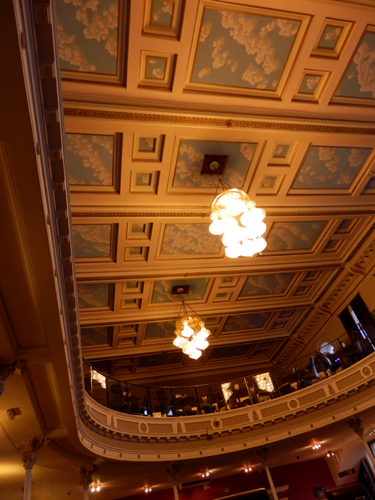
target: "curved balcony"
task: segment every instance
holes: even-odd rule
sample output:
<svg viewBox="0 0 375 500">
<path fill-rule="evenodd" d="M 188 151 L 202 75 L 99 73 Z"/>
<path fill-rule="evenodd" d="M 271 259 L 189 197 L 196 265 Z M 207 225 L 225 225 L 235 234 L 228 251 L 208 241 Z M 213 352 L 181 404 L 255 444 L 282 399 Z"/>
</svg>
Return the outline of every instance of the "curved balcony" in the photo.
<svg viewBox="0 0 375 500">
<path fill-rule="evenodd" d="M 108 408 L 121 412 L 134 415 L 158 417 L 176 417 L 209 414 L 241 408 L 274 399 L 310 386 L 346 369 L 375 351 L 375 331 L 369 323 L 366 329 L 351 331 L 327 344 L 320 349 L 297 359 L 284 369 L 275 369 L 267 372 L 216 384 L 189 386 L 148 386 L 121 381 L 101 373 L 84 360 L 85 389 L 95 401 Z"/>
<path fill-rule="evenodd" d="M 372 336 L 364 336 L 350 333 L 331 343 L 335 350 L 331 353 L 316 352 L 297 360 L 284 370 L 274 370 L 271 375 L 275 390 L 269 392 L 255 388 L 256 381 L 253 376 L 232 381 L 229 390 L 232 394 L 228 396 L 219 385 L 174 388 L 142 386 L 123 382 L 107 377 L 100 379 L 86 362 L 85 378 L 86 388 L 92 392 L 93 398 L 86 391 L 84 427 L 80 426 L 82 444 L 98 454 L 113 458 L 131 460 L 176 460 L 211 455 L 264 445 L 306 432 L 352 416 L 356 412 L 371 407 L 375 392 L 375 359 Z"/>
</svg>

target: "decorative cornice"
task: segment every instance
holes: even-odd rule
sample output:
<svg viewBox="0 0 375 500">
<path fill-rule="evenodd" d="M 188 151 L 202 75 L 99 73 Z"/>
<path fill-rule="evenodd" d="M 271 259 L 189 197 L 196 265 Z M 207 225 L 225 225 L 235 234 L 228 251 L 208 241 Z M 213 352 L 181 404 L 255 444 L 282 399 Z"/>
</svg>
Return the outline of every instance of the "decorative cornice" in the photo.
<svg viewBox="0 0 375 500">
<path fill-rule="evenodd" d="M 201 126 L 221 128 L 232 128 L 293 131 L 298 132 L 315 132 L 327 134 L 375 135 L 375 129 L 359 127 L 335 125 L 329 125 L 302 123 L 294 123 L 277 121 L 245 120 L 196 116 L 181 116 L 174 114 L 119 111 L 71 108 L 66 107 L 63 114 L 67 117 L 90 118 L 123 121 L 157 123 L 162 124 L 192 126 Z"/>
<path fill-rule="evenodd" d="M 207 276 L 213 277 L 216 276 L 228 275 L 232 276 L 243 275 L 248 276 L 262 274 L 292 272 L 299 273 L 314 270 L 333 271 L 339 268 L 340 266 L 336 264 L 317 265 L 311 264 L 297 269 L 295 266 L 287 266 L 282 268 L 270 266 L 266 268 L 256 268 L 251 272 L 247 269 L 216 270 L 207 270 L 203 272 L 180 272 L 156 274 L 152 273 L 146 274 L 118 275 L 92 276 L 87 276 L 77 277 L 77 282 L 88 282 L 111 281 L 113 282 L 131 280 L 144 280 L 167 279 L 181 278 L 182 274 L 184 278 L 190 277 Z"/>
<path fill-rule="evenodd" d="M 142 211 L 127 210 L 105 211 L 78 211 L 72 207 L 72 217 L 75 218 L 182 218 L 186 217 L 209 218 L 211 213 L 210 211 L 204 212 L 198 211 L 152 211 L 148 210 Z M 315 210 L 299 211 L 277 211 L 267 209 L 267 218 L 286 217 L 322 217 L 345 216 L 370 216 L 375 215 L 375 210 L 371 208 L 366 209 L 354 210 L 331 210 L 327 209 L 323 211 Z"/>
</svg>

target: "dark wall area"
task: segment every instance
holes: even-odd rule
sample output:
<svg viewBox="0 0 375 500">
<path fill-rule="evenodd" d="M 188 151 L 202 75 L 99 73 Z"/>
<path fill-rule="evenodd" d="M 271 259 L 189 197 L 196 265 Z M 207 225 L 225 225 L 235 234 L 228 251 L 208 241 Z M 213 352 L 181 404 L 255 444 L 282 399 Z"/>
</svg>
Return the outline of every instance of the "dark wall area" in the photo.
<svg viewBox="0 0 375 500">
<path fill-rule="evenodd" d="M 328 467 L 327 462 L 323 459 L 311 460 L 313 461 L 300 462 L 290 465 L 280 467 L 272 468 L 271 473 L 275 487 L 289 485 L 288 490 L 278 494 L 280 499 L 286 497 L 290 500 L 315 500 L 313 488 L 319 486 L 323 486 L 327 489 L 334 488 L 335 484 Z M 238 475 L 223 478 L 215 479 L 215 473 L 211 475 L 210 488 L 205 491 L 202 486 L 187 489 L 183 489 L 179 491 L 180 500 L 214 500 L 225 495 L 225 490 L 229 489 L 229 495 L 263 487 L 268 489 L 269 485 L 265 470 L 256 470 L 250 473 L 242 473 Z M 174 500 L 174 496 L 172 488 L 168 490 L 155 490 L 150 493 L 132 497 L 127 497 L 127 500 L 138 500 L 145 497 L 149 500 Z"/>
</svg>

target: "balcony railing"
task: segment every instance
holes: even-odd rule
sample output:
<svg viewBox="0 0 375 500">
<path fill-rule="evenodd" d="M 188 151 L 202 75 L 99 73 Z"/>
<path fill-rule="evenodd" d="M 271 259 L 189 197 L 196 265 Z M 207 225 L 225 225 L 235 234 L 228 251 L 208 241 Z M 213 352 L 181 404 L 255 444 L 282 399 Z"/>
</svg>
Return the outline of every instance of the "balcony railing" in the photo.
<svg viewBox="0 0 375 500">
<path fill-rule="evenodd" d="M 364 326 L 346 333 L 318 350 L 297 359 L 284 369 L 275 369 L 266 374 L 253 375 L 229 381 L 225 384 L 218 383 L 206 385 L 169 387 L 161 386 L 147 386 L 121 381 L 101 373 L 84 360 L 85 390 L 100 404 L 111 409 L 128 414 L 157 417 L 168 416 L 185 416 L 228 411 L 282 396 L 314 384 L 347 368 L 375 351 L 375 329 L 372 315 Z M 267 380 L 272 383 L 266 388 L 262 387 Z"/>
</svg>

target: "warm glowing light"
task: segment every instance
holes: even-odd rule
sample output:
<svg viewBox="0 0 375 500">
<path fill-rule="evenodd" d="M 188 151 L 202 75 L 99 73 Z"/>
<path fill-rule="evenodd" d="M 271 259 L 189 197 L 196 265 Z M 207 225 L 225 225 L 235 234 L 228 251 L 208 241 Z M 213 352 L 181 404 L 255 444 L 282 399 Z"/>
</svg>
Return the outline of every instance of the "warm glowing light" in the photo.
<svg viewBox="0 0 375 500">
<path fill-rule="evenodd" d="M 91 370 L 91 375 L 92 379 L 98 381 L 96 382 L 100 383 L 102 388 L 105 389 L 106 389 L 106 377 L 103 375 L 94 370 Z"/>
<path fill-rule="evenodd" d="M 313 450 L 317 450 L 321 448 L 321 444 L 314 444 L 312 447 Z"/>
<path fill-rule="evenodd" d="M 206 339 L 211 333 L 205 326 L 204 322 L 189 306 L 190 312 L 188 311 L 184 301 L 182 301 L 181 307 L 183 315 L 178 318 L 176 322 L 176 328 L 175 333 L 176 337 L 173 342 L 174 345 L 182 350 L 184 354 L 188 355 L 192 359 L 199 359 L 203 351 L 208 347 L 209 343 Z"/>
<path fill-rule="evenodd" d="M 229 400 L 233 393 L 230 389 L 231 385 L 231 383 L 229 382 L 227 383 L 221 384 L 221 386 L 223 393 L 225 401 L 226 402 Z"/>
<path fill-rule="evenodd" d="M 245 470 L 245 473 L 251 472 L 252 471 L 252 467 L 245 467 L 244 472 Z"/>
<path fill-rule="evenodd" d="M 145 487 L 145 493 L 147 493 L 152 491 L 152 488 L 150 487 Z"/>
<path fill-rule="evenodd" d="M 247 194 L 236 188 L 231 188 L 218 195 L 212 203 L 211 224 L 208 230 L 215 235 L 222 235 L 222 243 L 226 246 L 225 253 L 227 257 L 236 258 L 240 256 L 249 257 L 261 252 L 266 248 L 267 244 L 262 236 L 266 230 L 266 225 L 263 221 L 266 215 L 263 209 L 256 208 L 255 203 L 250 200 Z"/>
<path fill-rule="evenodd" d="M 261 374 L 255 376 L 256 382 L 258 387 L 261 391 L 272 392 L 274 391 L 274 387 L 272 381 L 268 372 Z"/>
<path fill-rule="evenodd" d="M 328 457 L 334 456 L 336 454 L 334 452 L 330 451 L 328 451 L 327 456 Z"/>
</svg>

